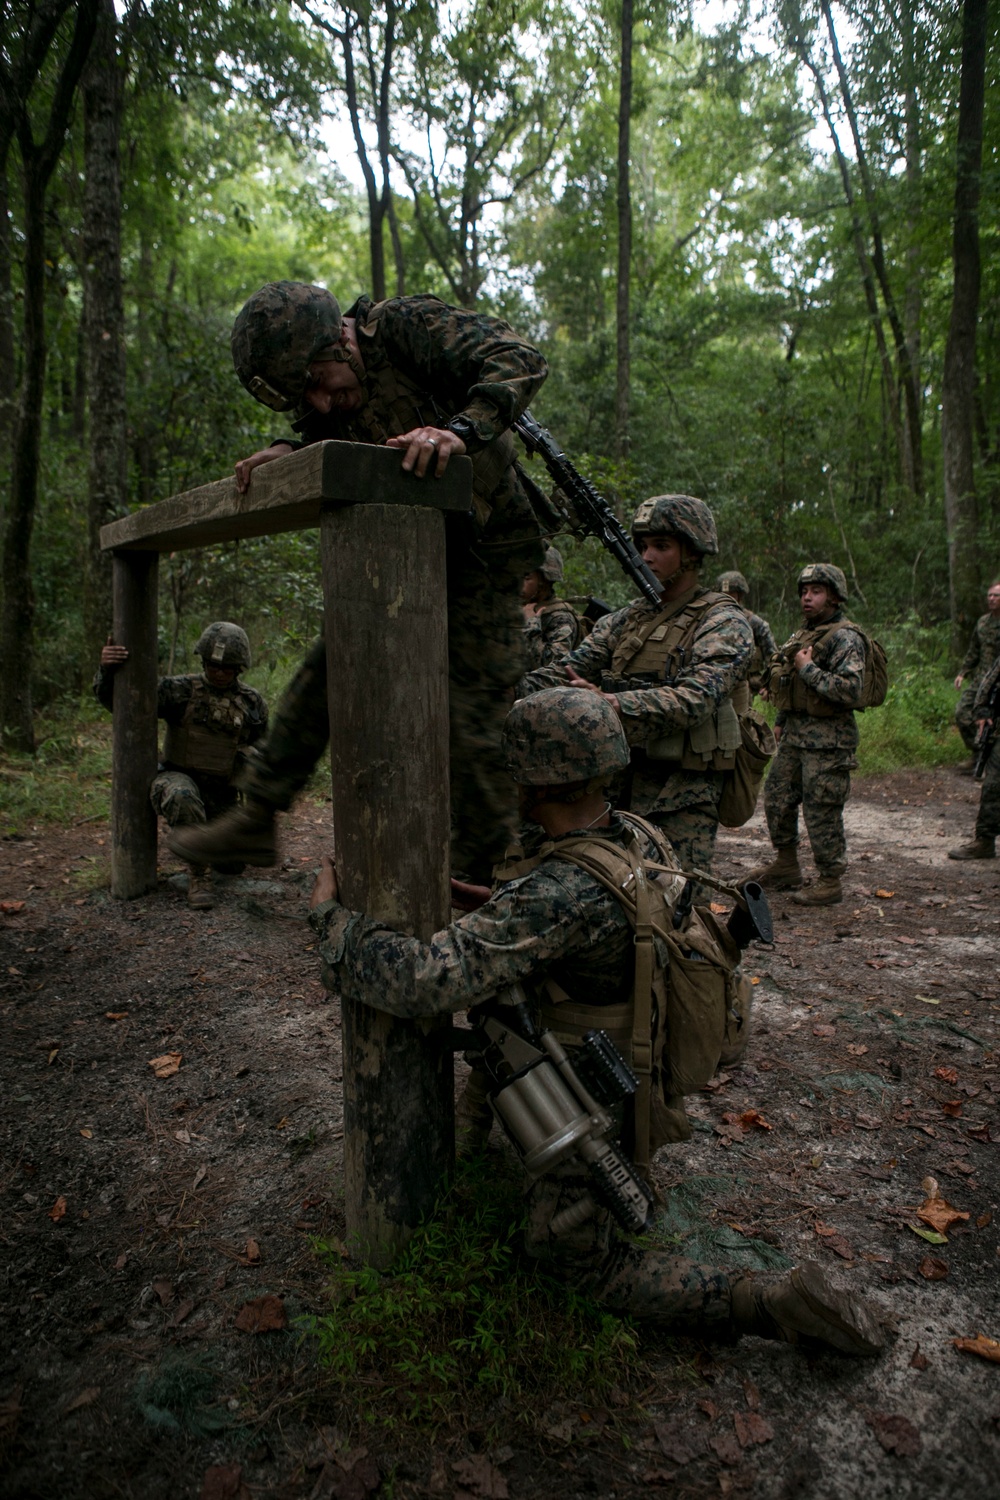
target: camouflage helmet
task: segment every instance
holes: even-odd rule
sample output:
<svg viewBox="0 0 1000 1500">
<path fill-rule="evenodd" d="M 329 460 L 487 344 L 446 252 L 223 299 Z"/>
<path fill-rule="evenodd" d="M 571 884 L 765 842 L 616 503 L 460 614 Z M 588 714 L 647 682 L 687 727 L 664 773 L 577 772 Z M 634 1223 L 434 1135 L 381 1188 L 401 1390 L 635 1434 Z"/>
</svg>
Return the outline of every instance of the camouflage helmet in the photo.
<svg viewBox="0 0 1000 1500">
<path fill-rule="evenodd" d="M 632 522 L 632 537 L 661 534 L 677 536 L 688 542 L 699 555 L 716 555 L 719 550 L 715 522 L 708 505 L 700 499 L 685 495 L 663 495 L 652 497 L 641 504 L 636 512 Z"/>
<path fill-rule="evenodd" d="M 831 590 L 840 602 L 844 602 L 849 598 L 845 575 L 838 566 L 828 563 L 812 563 L 803 568 L 797 580 L 797 590 L 800 595 L 804 585 L 811 584 L 824 586 Z"/>
<path fill-rule="evenodd" d="M 721 573 L 716 584 L 717 592 L 740 593 L 745 596 L 749 595 L 750 589 L 746 577 L 738 571 L 734 570 Z"/>
<path fill-rule="evenodd" d="M 559 786 L 607 776 L 629 765 L 630 752 L 621 722 L 609 703 L 599 694 L 580 688 L 550 688 L 515 702 L 505 721 L 501 741 L 507 769 L 515 782 L 527 786 Z"/>
<path fill-rule="evenodd" d="M 293 410 L 302 404 L 309 365 L 316 359 L 342 359 L 347 354 L 341 341 L 343 322 L 338 300 L 324 288 L 299 282 L 285 281 L 266 284 L 245 303 L 234 323 L 231 338 L 232 360 L 241 383 L 256 399 L 275 411 Z"/>
<path fill-rule="evenodd" d="M 539 570 L 543 578 L 552 583 L 563 580 L 563 563 L 561 554 L 554 546 L 548 546 L 546 550 L 543 564 Z"/>
<path fill-rule="evenodd" d="M 249 669 L 251 662 L 251 654 L 248 636 L 240 626 L 228 621 L 217 621 L 208 625 L 201 634 L 195 648 L 195 653 L 202 658 L 205 665 L 243 670 Z"/>
</svg>

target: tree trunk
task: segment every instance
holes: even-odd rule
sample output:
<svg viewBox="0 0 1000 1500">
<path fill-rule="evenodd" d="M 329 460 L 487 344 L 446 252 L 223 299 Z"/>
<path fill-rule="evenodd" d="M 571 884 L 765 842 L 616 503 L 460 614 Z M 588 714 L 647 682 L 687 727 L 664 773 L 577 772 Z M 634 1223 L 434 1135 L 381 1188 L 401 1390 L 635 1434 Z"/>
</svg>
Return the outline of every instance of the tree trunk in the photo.
<svg viewBox="0 0 1000 1500">
<path fill-rule="evenodd" d="M 622 0 L 620 76 L 618 123 L 617 202 L 618 237 L 616 315 L 616 374 L 615 429 L 616 454 L 620 459 L 628 456 L 630 441 L 630 293 L 632 222 L 630 187 L 630 125 L 632 90 L 633 0 Z"/>
<path fill-rule="evenodd" d="M 978 220 L 983 130 L 987 0 L 963 0 L 961 77 L 957 135 L 955 209 L 953 231 L 953 297 L 945 355 L 942 389 L 942 438 L 945 509 L 948 536 L 950 605 L 954 640 L 958 649 L 979 609 L 978 511 L 973 463 L 976 333 L 981 277 Z"/>
<path fill-rule="evenodd" d="M 118 29 L 113 0 L 103 0 L 94 51 L 84 87 L 85 140 L 84 255 L 84 300 L 89 418 L 89 454 L 86 562 L 84 588 L 84 639 L 88 654 L 96 656 L 111 626 L 111 560 L 100 550 L 100 526 L 125 511 L 127 486 L 126 379 L 124 316 L 120 257 L 121 209 L 120 137 L 123 105 L 123 64 L 118 53 Z"/>
<path fill-rule="evenodd" d="M 12 262 L 11 228 L 8 199 L 8 178 L 5 164 L 0 177 L 0 450 L 7 452 L 13 428 L 16 403 L 17 373 L 15 350 L 14 306 L 11 274 Z"/>
</svg>

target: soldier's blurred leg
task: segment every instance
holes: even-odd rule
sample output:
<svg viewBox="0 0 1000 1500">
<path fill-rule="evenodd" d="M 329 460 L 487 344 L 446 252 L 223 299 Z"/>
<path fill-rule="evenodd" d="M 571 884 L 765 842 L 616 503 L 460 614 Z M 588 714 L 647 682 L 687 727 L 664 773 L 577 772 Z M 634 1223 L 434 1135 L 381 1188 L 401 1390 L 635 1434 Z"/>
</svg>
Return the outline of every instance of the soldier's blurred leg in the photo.
<svg viewBox="0 0 1000 1500">
<path fill-rule="evenodd" d="M 841 877 L 847 869 L 847 848 L 844 827 L 843 810 L 850 793 L 850 771 L 857 763 L 851 750 L 802 750 L 803 813 L 819 878 L 814 886 L 792 898 L 800 905 L 834 905 L 843 899 Z"/>
<path fill-rule="evenodd" d="M 798 748 L 779 742 L 778 751 L 771 765 L 764 789 L 765 814 L 770 838 L 776 852 L 775 858 L 751 870 L 746 877 L 774 890 L 796 890 L 803 884 L 798 854 L 799 831 L 798 822 L 798 809 L 802 799 L 802 768 L 801 753 Z"/>
<path fill-rule="evenodd" d="M 974 753 L 977 725 L 973 709 L 977 694 L 979 679 L 975 678 L 966 682 L 956 705 L 954 716 L 954 721 L 970 754 Z"/>
<path fill-rule="evenodd" d="M 206 810 L 201 792 L 195 781 L 184 772 L 159 772 L 150 785 L 150 799 L 154 809 L 172 828 L 200 828 L 206 824 Z M 188 903 L 193 909 L 207 910 L 215 906 L 211 872 L 203 864 L 190 864 L 187 898 Z"/>
<path fill-rule="evenodd" d="M 995 841 L 1000 832 L 1000 736 L 994 740 L 985 769 L 980 803 L 973 841 L 950 851 L 949 858 L 957 860 L 988 859 L 995 857 Z"/>
</svg>

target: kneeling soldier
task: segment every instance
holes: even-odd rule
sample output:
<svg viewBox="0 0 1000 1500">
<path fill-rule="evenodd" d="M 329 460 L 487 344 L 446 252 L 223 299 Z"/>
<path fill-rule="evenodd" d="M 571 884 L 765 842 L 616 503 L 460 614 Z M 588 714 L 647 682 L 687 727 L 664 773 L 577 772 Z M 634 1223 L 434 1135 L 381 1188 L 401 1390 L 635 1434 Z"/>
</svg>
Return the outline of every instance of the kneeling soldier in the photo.
<svg viewBox="0 0 1000 1500">
<path fill-rule="evenodd" d="M 239 795 L 232 781 L 244 758 L 243 751 L 261 738 L 267 727 L 268 710 L 261 693 L 239 681 L 239 673 L 251 666 L 249 639 L 242 628 L 230 622 L 213 622 L 203 632 L 194 649 L 203 662 L 203 673 L 164 677 L 158 683 L 157 714 L 167 725 L 160 768 L 149 789 L 153 808 L 172 828 L 202 824 L 236 803 Z M 128 659 L 128 649 L 109 640 L 101 652 L 100 666 L 93 683 L 94 693 L 104 708 L 113 711 L 115 671 Z M 208 866 L 191 863 L 187 900 L 192 907 L 206 909 L 213 905 L 211 877 Z M 219 864 L 215 867 L 226 873 L 238 873 L 244 866 Z"/>
<path fill-rule="evenodd" d="M 328 988 L 359 1003 L 371 1003 L 399 1018 L 434 1016 L 465 1010 L 519 984 L 543 1025 L 570 1034 L 584 1022 L 597 1027 L 624 1007 L 633 1013 L 634 931 L 617 896 L 588 869 L 559 857 L 559 846 L 588 839 L 623 851 L 638 846 L 641 857 L 662 858 L 648 825 L 631 826 L 611 810 L 605 788 L 628 763 L 629 749 L 621 724 L 609 703 L 581 689 L 540 692 L 517 703 L 507 718 L 503 737 L 509 772 L 519 785 L 522 814 L 539 825 L 548 839 L 539 857 L 501 883 L 485 903 L 424 942 L 339 905 L 335 869 L 326 859 L 313 893 L 311 922 L 317 934 Z M 547 1261 L 613 1311 L 725 1340 L 744 1334 L 832 1348 L 850 1355 L 876 1355 L 885 1342 L 876 1308 L 857 1295 L 833 1287 L 818 1266 L 809 1262 L 772 1284 L 687 1260 L 624 1235 L 607 1210 L 587 1201 L 591 1184 L 583 1164 L 572 1157 L 540 1170 L 530 1192 L 526 1250 Z"/>
<path fill-rule="evenodd" d="M 838 904 L 843 898 L 841 878 L 847 866 L 843 810 L 850 793 L 850 772 L 856 765 L 855 752 L 859 737 L 854 712 L 863 700 L 866 651 L 863 636 L 843 613 L 848 591 L 844 574 L 836 565 L 821 563 L 804 567 L 797 581 L 804 626 L 779 649 L 771 664 L 769 695 L 778 712 L 775 727 L 778 750 L 765 785 L 764 798 L 768 829 L 777 858 L 750 874 L 768 888 L 798 890 L 803 882 L 798 856 L 798 809 L 801 804 L 819 879 L 810 889 L 791 898 L 802 905 Z"/>
</svg>

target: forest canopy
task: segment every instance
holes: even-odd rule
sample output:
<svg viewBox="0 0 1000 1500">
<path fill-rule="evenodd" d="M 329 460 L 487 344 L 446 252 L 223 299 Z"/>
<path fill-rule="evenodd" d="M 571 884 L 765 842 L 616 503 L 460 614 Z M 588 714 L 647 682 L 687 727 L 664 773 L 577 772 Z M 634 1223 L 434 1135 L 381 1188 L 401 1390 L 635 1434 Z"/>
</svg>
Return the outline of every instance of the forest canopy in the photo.
<svg viewBox="0 0 1000 1500">
<path fill-rule="evenodd" d="M 412 0 L 369 7 L 327 3 L 11 0 L 0 24 L 0 462 L 3 466 L 3 651 L 23 667 L 1 710 L 10 744 L 28 748 L 33 709 L 83 688 L 110 620 L 110 585 L 95 539 L 105 520 L 222 475 L 285 427 L 239 387 L 229 355 L 229 331 L 240 304 L 265 280 L 292 278 L 328 284 L 346 307 L 356 295 L 425 291 L 502 315 L 545 350 L 551 372 L 534 412 L 624 516 L 647 494 L 681 490 L 705 497 L 718 517 L 722 565 L 751 578 L 754 607 L 784 623 L 792 613 L 796 569 L 821 556 L 845 568 L 859 614 L 871 624 L 951 622 L 955 645 L 965 636 L 1000 565 L 1000 299 L 996 13 L 984 4 L 818 0 L 606 7 L 588 0 Z M 206 617 L 240 618 L 266 655 L 285 656 L 315 629 L 320 593 L 315 538 L 297 534 L 163 559 L 162 659 L 181 668 Z M 624 602 L 629 585 L 591 545 L 569 543 L 571 587 Z"/>
</svg>

